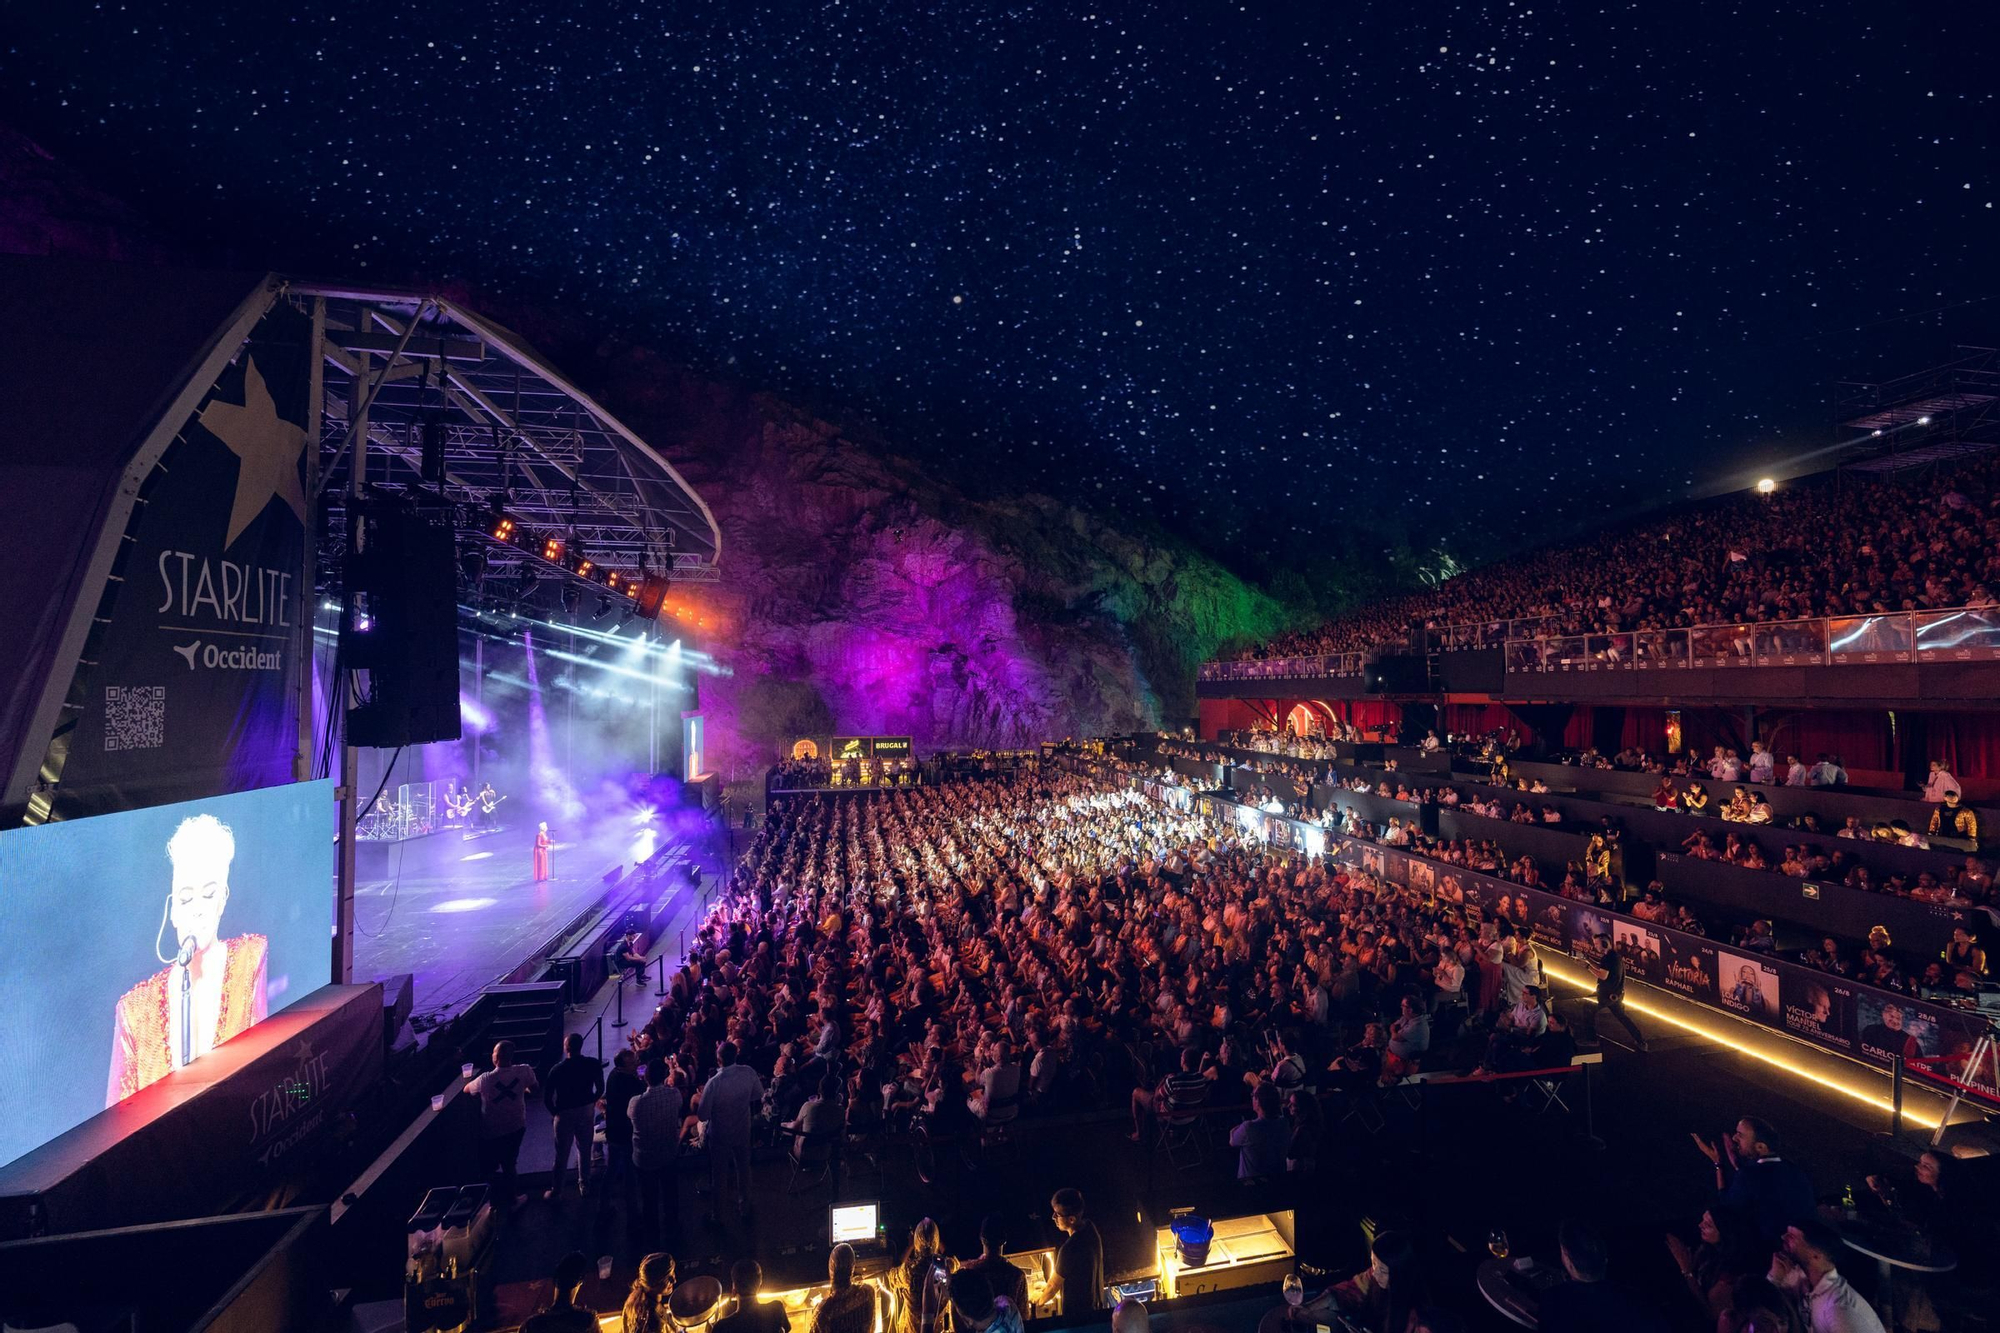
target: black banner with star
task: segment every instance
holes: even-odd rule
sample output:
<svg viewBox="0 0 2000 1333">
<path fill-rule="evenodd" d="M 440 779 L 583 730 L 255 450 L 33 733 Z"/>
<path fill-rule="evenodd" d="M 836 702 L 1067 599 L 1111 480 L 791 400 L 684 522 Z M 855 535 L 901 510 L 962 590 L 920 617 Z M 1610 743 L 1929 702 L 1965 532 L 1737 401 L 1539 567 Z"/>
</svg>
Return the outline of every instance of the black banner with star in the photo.
<svg viewBox="0 0 2000 1333">
<path fill-rule="evenodd" d="M 299 743 L 300 682 L 311 661 L 305 580 L 311 328 L 310 318 L 281 300 L 265 315 L 143 481 L 42 769 L 43 781 L 55 780 L 50 818 L 72 818 L 291 782 Z"/>
</svg>

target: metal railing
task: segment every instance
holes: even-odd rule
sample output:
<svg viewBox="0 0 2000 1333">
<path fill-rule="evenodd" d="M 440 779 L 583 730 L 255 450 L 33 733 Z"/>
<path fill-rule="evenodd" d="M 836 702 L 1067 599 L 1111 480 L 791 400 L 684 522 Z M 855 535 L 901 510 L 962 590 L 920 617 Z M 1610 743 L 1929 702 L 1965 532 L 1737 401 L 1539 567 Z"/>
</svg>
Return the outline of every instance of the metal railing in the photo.
<svg viewBox="0 0 2000 1333">
<path fill-rule="evenodd" d="M 1583 634 L 1550 633 L 1551 619 L 1514 620 L 1444 627 L 1431 635 L 1441 650 L 1502 648 L 1507 672 L 1545 672 L 1908 663 L 1914 661 L 2000 661 L 2000 606 L 1940 610 Z M 1364 653 L 1204 663 L 1199 674 L 1202 680 L 1274 680 L 1359 675 Z"/>
</svg>

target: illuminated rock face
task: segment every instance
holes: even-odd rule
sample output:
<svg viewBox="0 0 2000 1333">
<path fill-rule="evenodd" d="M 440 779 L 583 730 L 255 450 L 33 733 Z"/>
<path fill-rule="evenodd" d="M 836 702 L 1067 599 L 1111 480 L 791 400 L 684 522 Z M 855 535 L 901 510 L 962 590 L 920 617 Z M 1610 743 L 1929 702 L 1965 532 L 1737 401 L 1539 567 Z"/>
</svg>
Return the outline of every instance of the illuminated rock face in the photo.
<svg viewBox="0 0 2000 1333">
<path fill-rule="evenodd" d="M 716 513 L 724 535 L 723 580 L 712 588 L 686 590 L 709 622 L 695 636 L 735 673 L 701 683 L 713 754 L 748 765 L 766 761 L 794 736 L 833 733 L 912 734 L 920 751 L 950 746 L 1012 746 L 1060 737 L 1150 727 L 1192 718 L 1194 668 L 1224 639 L 1266 633 L 1279 621 L 1278 605 L 1192 550 L 1145 543 L 1042 495 L 976 501 L 910 463 L 768 396 L 727 391 L 639 350 L 625 349 L 600 360 L 606 402 L 678 465 Z"/>
</svg>

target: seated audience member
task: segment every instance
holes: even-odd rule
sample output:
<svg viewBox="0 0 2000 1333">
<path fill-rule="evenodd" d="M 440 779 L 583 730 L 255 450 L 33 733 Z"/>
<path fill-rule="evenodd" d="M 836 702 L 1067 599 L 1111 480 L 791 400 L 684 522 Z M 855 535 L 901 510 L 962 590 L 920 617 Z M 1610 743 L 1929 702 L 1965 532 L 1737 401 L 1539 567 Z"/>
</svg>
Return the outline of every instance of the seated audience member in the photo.
<svg viewBox="0 0 2000 1333">
<path fill-rule="evenodd" d="M 1286 1172 L 1296 1178 L 1306 1178 L 1315 1174 L 1324 1134 L 1324 1120 L 1319 1098 L 1310 1091 L 1298 1090 L 1289 1094 L 1286 1101 L 1286 1117 L 1289 1129 L 1286 1151 Z"/>
<path fill-rule="evenodd" d="M 1592 1225 L 1573 1219 L 1560 1223 L 1557 1243 L 1566 1280 L 1544 1293 L 1539 1304 L 1539 1330 L 1548 1333 L 1666 1333 L 1667 1323 L 1658 1313 L 1608 1282 L 1608 1255 L 1603 1237 Z"/>
<path fill-rule="evenodd" d="M 1150 1317 L 1145 1303 L 1135 1298 L 1128 1297 L 1121 1300 L 1113 1309 L 1111 1321 L 1111 1333 L 1150 1333 Z"/>
<path fill-rule="evenodd" d="M 1749 1277 L 1761 1277 L 1768 1266 L 1768 1251 L 1760 1244 L 1745 1216 L 1718 1203 L 1702 1213 L 1698 1228 L 1698 1243 L 1692 1247 L 1672 1232 L 1667 1237 L 1667 1247 L 1691 1296 L 1709 1321 L 1718 1321 L 1730 1307 L 1736 1285 Z"/>
<path fill-rule="evenodd" d="M 1141 1142 L 1147 1124 L 1173 1115 L 1193 1112 L 1206 1105 L 1212 1082 L 1201 1073 L 1202 1056 L 1195 1047 L 1187 1047 L 1181 1050 L 1178 1070 L 1163 1077 L 1153 1089 L 1135 1089 L 1131 1096 L 1132 1129 L 1127 1138 L 1134 1142 Z"/>
<path fill-rule="evenodd" d="M 829 1290 L 813 1311 L 810 1333 L 873 1333 L 877 1315 L 875 1289 L 871 1284 L 854 1282 L 855 1251 L 845 1242 L 833 1246 L 829 1255 Z"/>
<path fill-rule="evenodd" d="M 715 1333 L 790 1333 L 789 1318 L 782 1303 L 774 1301 L 766 1302 L 757 1298 L 763 1276 L 760 1264 L 755 1259 L 741 1259 L 731 1266 L 731 1283 L 736 1302 L 734 1311 L 714 1325 Z"/>
<path fill-rule="evenodd" d="M 598 1325 L 596 1313 L 578 1303 L 579 1293 L 591 1267 L 587 1256 L 572 1251 L 557 1262 L 553 1277 L 553 1295 L 550 1304 L 522 1324 L 522 1333 L 597 1333 Z"/>
<path fill-rule="evenodd" d="M 1239 1149 L 1237 1176 L 1239 1180 L 1266 1178 L 1284 1174 L 1290 1128 L 1280 1115 L 1281 1097 L 1276 1087 L 1268 1081 L 1259 1084 L 1252 1094 L 1253 1117 L 1237 1125 L 1231 1132 L 1229 1144 Z"/>
<path fill-rule="evenodd" d="M 1386 1083 L 1393 1082 L 1417 1071 L 1430 1043 L 1430 1018 L 1413 995 L 1405 994 L 1400 1001 L 1401 1013 L 1391 1024 L 1387 1052 L 1383 1062 L 1382 1080 Z"/>
<path fill-rule="evenodd" d="M 1804 1305 L 1805 1327 L 1811 1333 L 1884 1333 L 1883 1325 L 1873 1308 L 1848 1282 L 1838 1270 L 1838 1262 L 1851 1252 L 1832 1227 L 1812 1217 L 1786 1228 L 1780 1249 L 1772 1256 L 1769 1282 Z"/>
<path fill-rule="evenodd" d="M 1753 1274 L 1736 1283 L 1732 1289 L 1729 1308 L 1721 1313 L 1715 1325 L 1717 1333 L 1801 1333 L 1800 1304 L 1788 1294 L 1779 1290 L 1762 1274 Z"/>
<path fill-rule="evenodd" d="M 981 1273 L 961 1269 L 950 1276 L 948 1286 L 952 1333 L 1021 1333 L 1023 1317 L 1010 1301 L 996 1295 L 986 1277 Z"/>
<path fill-rule="evenodd" d="M 985 1277 L 996 1297 L 1007 1299 L 1024 1319 L 1030 1316 L 1027 1272 L 1006 1259 L 1004 1253 L 1004 1222 L 999 1214 L 988 1214 L 981 1221 L 979 1231 L 981 1251 L 975 1259 L 962 1265 L 960 1271 L 975 1272 Z"/>
<path fill-rule="evenodd" d="M 1412 1313 L 1423 1303 L 1424 1286 L 1414 1246 L 1399 1231 L 1378 1232 L 1370 1248 L 1368 1267 L 1299 1307 L 1304 1315 L 1337 1309 L 1357 1326 L 1371 1333 L 1399 1333 L 1409 1327 Z"/>
<path fill-rule="evenodd" d="M 1719 1145 L 1692 1134 L 1696 1146 L 1713 1166 L 1717 1203 L 1744 1213 L 1760 1240 L 1773 1244 L 1783 1236 L 1787 1226 L 1814 1213 L 1814 1195 L 1810 1179 L 1801 1168 L 1777 1155 L 1777 1131 L 1757 1117 L 1743 1117 Z"/>
<path fill-rule="evenodd" d="M 1375 1085 L 1379 1081 L 1387 1039 L 1385 1031 L 1379 1023 L 1371 1022 L 1365 1025 L 1362 1039 L 1329 1065 L 1327 1084 L 1332 1089 L 1345 1092 L 1356 1092 Z"/>
</svg>

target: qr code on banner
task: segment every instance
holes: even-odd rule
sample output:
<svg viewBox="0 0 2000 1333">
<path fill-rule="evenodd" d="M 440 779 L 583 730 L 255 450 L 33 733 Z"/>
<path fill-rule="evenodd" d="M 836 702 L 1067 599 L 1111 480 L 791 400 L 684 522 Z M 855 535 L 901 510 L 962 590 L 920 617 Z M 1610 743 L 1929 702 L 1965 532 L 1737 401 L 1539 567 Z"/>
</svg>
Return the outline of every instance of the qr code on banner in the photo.
<svg viewBox="0 0 2000 1333">
<path fill-rule="evenodd" d="M 104 749 L 110 751 L 156 748 L 164 744 L 165 692 L 164 686 L 123 687 L 107 686 L 105 700 Z"/>
</svg>

